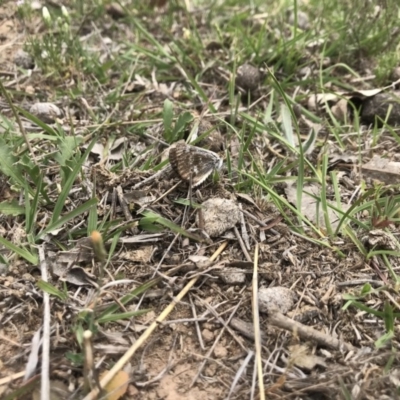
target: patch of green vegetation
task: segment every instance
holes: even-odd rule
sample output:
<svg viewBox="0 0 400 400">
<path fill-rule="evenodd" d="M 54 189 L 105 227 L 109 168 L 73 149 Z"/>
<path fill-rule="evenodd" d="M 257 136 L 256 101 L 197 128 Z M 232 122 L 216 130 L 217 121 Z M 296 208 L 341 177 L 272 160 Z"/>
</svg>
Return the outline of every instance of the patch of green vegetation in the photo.
<svg viewBox="0 0 400 400">
<path fill-rule="evenodd" d="M 117 18 L 109 10 L 110 2 L 75 0 L 66 7 L 51 7 L 33 11 L 27 3 L 21 6 L 16 14 L 26 26 L 37 20 L 41 28 L 26 38 L 25 49 L 35 58 L 36 70 L 31 72 L 37 87 L 27 95 L 18 87 L 1 83 L 1 94 L 13 115 L 0 117 L 0 172 L 11 195 L 0 201 L 0 212 L 24 231 L 23 239 L 0 237 L 0 262 L 10 265 L 19 258 L 34 266 L 39 264 L 38 245 L 66 250 L 72 241 L 99 232 L 102 246 L 94 244 L 92 265 L 99 263 L 95 292 L 90 303 L 76 311 L 71 328 L 80 347 L 86 329 L 98 335 L 100 326 L 139 316 L 148 309 L 125 309 L 126 305 L 160 282 L 157 278 L 142 282 L 131 289 L 124 288 L 126 271 L 117 267 L 115 277 L 109 270 L 119 259 L 122 236 L 168 231 L 185 241 L 185 247 L 175 249 L 178 258 L 207 241 L 190 227 L 181 226 L 182 206 L 201 210 L 200 200 L 176 198 L 163 203 L 164 194 L 144 205 L 126 204 L 125 214 L 117 207 L 118 189 L 126 194 L 138 179 L 139 171 L 162 169 L 169 162 L 159 157 L 163 147 L 183 139 L 195 145 L 211 136 L 211 129 L 195 138 L 201 120 L 211 121 L 221 131 L 226 170 L 219 184 L 232 194 L 245 195 L 261 220 L 268 217 L 265 204 L 274 209 L 294 238 L 328 252 L 333 259 L 346 260 L 357 255 L 372 276 L 379 265 L 387 282 L 377 290 L 368 283 L 344 297 L 344 311 L 366 313 L 374 317 L 384 332 L 370 343 L 379 349 L 395 342 L 398 304 L 391 294 L 399 291 L 398 260 L 400 249 L 368 244 L 368 234 L 381 229 L 394 243 L 399 242 L 394 227 L 400 223 L 398 185 L 372 182 L 360 173 L 363 160 L 374 154 L 396 160 L 400 138 L 397 127 L 389 125 L 385 117 L 382 126 L 362 124 L 359 103 L 349 104 L 349 94 L 387 84 L 399 63 L 398 38 L 399 3 L 393 0 L 379 3 L 344 0 L 299 2 L 287 0 L 269 2 L 254 0 L 244 4 L 238 0 L 212 1 L 170 1 L 164 10 L 134 1 L 118 1 L 122 15 Z M 17 102 L 23 96 L 32 101 L 45 100 L 61 103 L 67 112 L 62 122 L 46 123 Z M 259 86 L 254 90 L 239 88 L 236 79 L 242 64 L 250 64 L 260 72 Z M 38 287 L 62 305 L 71 301 L 70 287 L 40 281 Z M 337 94 L 347 105 L 342 113 L 335 112 L 328 95 Z M 72 348 L 66 357 L 76 364 L 84 363 L 84 355 Z M 109 288 L 121 284 L 122 290 L 103 306 L 102 299 L 109 295 Z M 253 245 L 263 237 L 258 225 L 250 223 Z M 113 158 L 110 149 L 120 139 L 121 156 Z M 295 266 L 308 256 L 307 248 L 296 258 Z M 109 273 L 112 284 L 102 285 Z M 342 164 L 336 168 L 331 156 Z M 312 101 L 319 94 L 323 100 Z M 195 215 L 189 211 L 187 221 Z"/>
</svg>

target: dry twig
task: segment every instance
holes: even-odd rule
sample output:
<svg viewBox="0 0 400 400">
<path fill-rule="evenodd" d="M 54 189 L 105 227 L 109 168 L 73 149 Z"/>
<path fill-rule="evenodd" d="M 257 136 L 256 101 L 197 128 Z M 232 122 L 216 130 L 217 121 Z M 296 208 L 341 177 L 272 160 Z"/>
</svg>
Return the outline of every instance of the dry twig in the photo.
<svg viewBox="0 0 400 400">
<path fill-rule="evenodd" d="M 174 308 L 176 304 L 178 304 L 198 280 L 198 276 L 187 283 L 187 284 L 176 297 L 164 310 L 159 316 L 139 338 L 117 362 L 109 372 L 104 376 L 100 382 L 100 388 L 93 388 L 92 391 L 82 400 L 95 400 L 101 389 L 108 385 L 115 376 L 124 366 L 147 339 L 157 327 L 170 313 Z M 228 242 L 223 242 L 210 259 L 213 262 L 222 252 L 227 246 Z"/>
</svg>

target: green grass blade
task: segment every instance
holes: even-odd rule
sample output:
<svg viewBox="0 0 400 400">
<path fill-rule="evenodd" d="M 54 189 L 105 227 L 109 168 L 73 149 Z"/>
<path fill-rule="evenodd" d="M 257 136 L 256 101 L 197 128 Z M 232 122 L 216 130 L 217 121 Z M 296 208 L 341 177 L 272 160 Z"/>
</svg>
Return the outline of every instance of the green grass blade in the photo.
<svg viewBox="0 0 400 400">
<path fill-rule="evenodd" d="M 37 286 L 43 291 L 51 295 L 58 297 L 60 300 L 65 301 L 68 299 L 68 294 L 59 290 L 59 289 L 55 287 L 49 283 L 42 280 L 37 281 Z"/>
<path fill-rule="evenodd" d="M 15 253 L 29 262 L 34 265 L 38 265 L 38 256 L 30 252 L 26 249 L 15 245 L 4 238 L 0 236 L 0 244 Z"/>
<path fill-rule="evenodd" d="M 122 297 L 119 302 L 120 304 L 125 305 L 131 301 L 136 297 L 150 288 L 155 285 L 160 281 L 160 278 L 155 278 L 141 285 L 133 290 L 128 294 Z M 120 309 L 120 305 L 116 303 L 108 307 L 99 315 L 98 319 L 103 319 L 110 315 L 115 313 L 116 311 Z"/>
<path fill-rule="evenodd" d="M 97 319 L 96 322 L 100 324 L 110 322 L 112 322 L 124 319 L 128 319 L 136 316 L 140 316 L 147 313 L 148 312 L 152 310 L 148 309 L 144 309 L 142 310 L 132 311 L 123 313 L 109 314 Z"/>
<path fill-rule="evenodd" d="M 94 138 L 80 159 L 76 164 L 69 176 L 62 190 L 54 207 L 52 218 L 50 224 L 51 226 L 55 224 L 59 218 L 61 214 L 66 200 L 72 187 L 72 186 L 81 170 L 82 167 L 86 159 L 93 147 L 96 141 Z"/>
<path fill-rule="evenodd" d="M 200 236 L 194 235 L 182 228 L 178 225 L 155 213 L 151 211 L 144 211 L 142 214 L 146 217 L 144 218 L 149 218 L 154 221 L 153 222 L 161 225 L 168 228 L 172 231 L 181 235 L 189 238 L 196 241 L 202 242 L 204 240 Z"/>
<path fill-rule="evenodd" d="M 6 201 L 2 202 L 0 202 L 0 213 L 7 215 L 13 216 L 24 215 L 26 211 L 25 207 L 21 206 L 14 198 L 11 202 Z"/>
<path fill-rule="evenodd" d="M 91 199 L 65 215 L 60 218 L 56 221 L 50 223 L 37 237 L 38 240 L 48 233 L 59 228 L 65 224 L 72 220 L 81 214 L 89 211 L 91 207 L 97 206 L 97 199 Z"/>
</svg>

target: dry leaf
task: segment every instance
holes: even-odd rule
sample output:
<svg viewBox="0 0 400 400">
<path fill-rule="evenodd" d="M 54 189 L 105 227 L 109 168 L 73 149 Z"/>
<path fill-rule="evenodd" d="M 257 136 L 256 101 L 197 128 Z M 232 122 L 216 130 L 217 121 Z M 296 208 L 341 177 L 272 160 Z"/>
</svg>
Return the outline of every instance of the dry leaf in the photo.
<svg viewBox="0 0 400 400">
<path fill-rule="evenodd" d="M 341 122 L 345 122 L 347 120 L 348 110 L 348 101 L 345 99 L 340 99 L 332 108 L 332 113 L 337 120 Z"/>
<path fill-rule="evenodd" d="M 102 397 L 105 400 L 118 400 L 126 393 L 130 379 L 128 373 L 122 370 L 121 369 L 114 377 L 111 381 L 103 390 L 108 394 Z M 100 380 L 102 380 L 104 376 L 109 372 L 105 370 L 100 376 Z"/>
<path fill-rule="evenodd" d="M 237 197 L 242 199 L 245 200 L 251 204 L 255 207 L 257 208 L 257 210 L 261 211 L 260 209 L 251 196 L 245 193 L 236 193 L 236 195 Z"/>
<path fill-rule="evenodd" d="M 386 184 L 396 184 L 400 183 L 400 162 L 389 161 L 388 159 L 385 159 L 378 156 L 374 156 L 370 161 L 362 166 L 362 171 L 365 177 L 383 182 Z"/>
<path fill-rule="evenodd" d="M 92 154 L 96 154 L 99 158 L 99 160 L 103 160 L 104 150 L 104 145 L 98 142 L 92 147 L 91 152 Z M 86 149 L 88 146 L 89 145 L 85 145 L 82 147 Z"/>
<path fill-rule="evenodd" d="M 314 223 L 318 224 L 322 227 L 326 227 L 324 215 L 322 208 L 321 203 L 310 194 L 314 194 L 317 198 L 320 196 L 321 188 L 316 185 L 307 185 L 303 187 L 303 191 L 301 209 L 301 213 Z M 295 205 L 297 204 L 297 189 L 295 185 L 286 187 L 285 191 L 288 201 Z M 328 207 L 328 215 L 331 227 L 335 230 L 340 221 L 340 214 Z M 341 207 L 344 212 L 350 207 L 346 204 L 342 204 Z M 335 202 L 328 201 L 328 203 L 337 206 Z M 317 215 L 319 219 L 317 222 Z"/>
<path fill-rule="evenodd" d="M 348 106 L 350 102 L 358 108 L 360 105 L 360 120 L 365 124 L 374 124 L 377 117 L 382 120 L 386 119 L 389 109 L 392 109 L 387 119 L 388 123 L 394 125 L 400 123 L 400 99 L 399 92 L 392 92 L 382 93 L 384 90 L 392 89 L 392 85 L 386 87 L 368 90 L 363 90 L 347 92 L 325 93 L 314 94 L 308 98 L 308 109 L 313 110 L 327 106 L 332 107 L 332 113 L 337 119 L 343 122 L 346 115 L 354 111 L 352 106 Z"/>
<path fill-rule="evenodd" d="M 78 286 L 91 285 L 97 280 L 96 276 L 88 272 L 82 268 L 77 266 L 70 268 L 65 264 L 61 264 L 54 262 L 48 264 L 51 269 L 51 273 L 56 276 L 58 276 L 60 280 L 68 282 Z"/>
<path fill-rule="evenodd" d="M 133 191 L 124 194 L 124 198 L 127 203 L 130 204 L 135 204 L 141 207 L 143 207 L 153 202 L 156 198 L 155 196 L 149 194 L 148 192 L 139 190 L 131 190 Z"/>
<path fill-rule="evenodd" d="M 120 254 L 121 259 L 131 260 L 129 261 L 144 263 L 144 264 L 149 263 L 154 252 L 154 246 L 142 246 L 141 248 L 124 252 Z"/>
<path fill-rule="evenodd" d="M 129 142 L 127 138 L 126 137 L 122 137 L 117 139 L 116 139 L 110 147 L 109 152 L 108 159 L 112 160 L 119 161 L 122 159 Z"/>
<path fill-rule="evenodd" d="M 323 358 L 312 354 L 310 354 L 309 348 L 305 345 L 296 344 L 298 345 L 289 346 L 290 356 L 290 360 L 293 364 L 302 369 L 309 371 L 313 369 L 317 366 L 327 367 Z"/>
<path fill-rule="evenodd" d="M 88 272 L 78 264 L 86 265 L 91 262 L 95 257 L 91 240 L 88 236 L 77 241 L 75 247 L 67 251 L 61 251 L 57 253 L 53 253 L 49 252 L 48 255 L 47 262 L 52 275 L 59 277 L 59 279 L 73 284 L 78 286 L 91 285 L 97 280 L 96 276 Z"/>
</svg>

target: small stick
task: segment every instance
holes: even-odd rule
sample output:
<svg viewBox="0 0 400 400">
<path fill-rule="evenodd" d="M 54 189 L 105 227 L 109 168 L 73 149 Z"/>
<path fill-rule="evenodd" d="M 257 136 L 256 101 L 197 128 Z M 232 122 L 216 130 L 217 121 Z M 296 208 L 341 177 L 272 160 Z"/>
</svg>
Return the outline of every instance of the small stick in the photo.
<svg viewBox="0 0 400 400">
<path fill-rule="evenodd" d="M 197 334 L 199 341 L 200 347 L 203 349 L 201 350 L 205 350 L 205 347 L 203 341 L 199 324 L 199 320 L 197 317 L 196 309 L 191 295 L 189 297 L 193 315 L 194 317 L 194 321 Z"/>
<path fill-rule="evenodd" d="M 249 251 L 251 249 L 249 241 L 249 236 L 246 227 L 246 225 L 243 213 L 242 205 L 243 204 L 239 203 L 240 213 L 241 231 L 243 240 L 246 246 L 246 249 Z"/>
<path fill-rule="evenodd" d="M 115 376 L 133 356 L 138 348 L 143 344 L 157 327 L 171 312 L 174 308 L 195 284 L 200 276 L 198 276 L 191 279 L 176 297 L 164 310 L 140 337 L 114 365 L 112 369 L 104 376 L 100 382 L 99 388 L 97 387 L 93 388 L 90 393 L 87 394 L 83 400 L 95 400 L 100 392 L 100 390 L 107 386 Z M 228 244 L 228 241 L 224 241 L 214 254 L 210 257 L 210 261 L 214 261 L 222 252 Z"/>
<path fill-rule="evenodd" d="M 340 340 L 309 327 L 291 319 L 277 311 L 269 314 L 268 320 L 271 324 L 275 326 L 297 334 L 300 337 L 304 339 L 317 342 L 319 345 L 337 350 L 342 349 L 346 351 L 353 351 L 357 349 L 349 343 Z"/>
<path fill-rule="evenodd" d="M 84 387 L 87 391 L 91 389 L 92 385 L 91 378 L 97 381 L 94 372 L 94 360 L 92 342 L 92 332 L 88 330 L 83 332 L 83 339 L 84 361 Z"/>
<path fill-rule="evenodd" d="M 235 314 L 237 310 L 241 304 L 240 300 L 239 303 L 234 308 L 232 312 L 228 318 L 228 323 L 224 324 L 213 344 L 207 352 L 205 356 L 204 355 L 204 359 L 200 365 L 196 374 L 189 386 L 189 389 L 193 387 L 207 362 L 221 338 L 226 329 L 228 329 L 229 331 L 228 324 Z"/>
<path fill-rule="evenodd" d="M 238 230 L 235 225 L 234 229 L 235 235 L 239 242 L 241 248 L 247 260 L 247 261 L 251 262 L 252 261 L 251 257 L 248 252 L 246 248 L 245 244 L 242 239 Z"/>
</svg>

